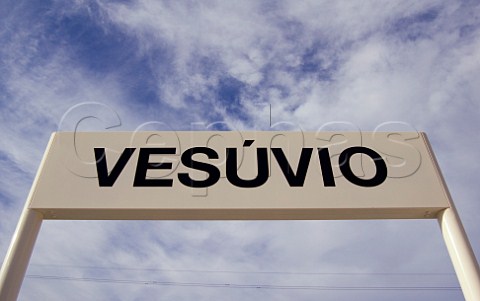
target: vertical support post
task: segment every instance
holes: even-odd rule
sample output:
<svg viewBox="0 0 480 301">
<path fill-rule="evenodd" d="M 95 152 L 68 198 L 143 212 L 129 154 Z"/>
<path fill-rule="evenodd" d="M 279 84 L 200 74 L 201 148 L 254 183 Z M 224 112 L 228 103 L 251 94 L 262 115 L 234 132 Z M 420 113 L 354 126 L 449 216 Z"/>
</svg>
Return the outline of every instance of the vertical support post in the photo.
<svg viewBox="0 0 480 301">
<path fill-rule="evenodd" d="M 39 212 L 28 208 L 29 201 L 27 202 L 24 208 L 2 266 L 0 273 L 0 300 L 5 301 L 16 301 L 24 278 L 36 239 L 40 229 L 43 218 L 43 215 Z"/>
<path fill-rule="evenodd" d="M 480 300 L 480 272 L 478 264 L 459 217 L 452 203 L 452 208 L 447 208 L 438 215 L 438 220 L 441 228 L 442 234 L 459 281 L 466 301 L 476 301 Z"/>
<path fill-rule="evenodd" d="M 30 203 L 33 198 L 35 189 L 40 176 L 48 154 L 55 138 L 55 133 L 52 133 L 46 150 L 25 204 L 2 266 L 0 272 L 0 301 L 16 301 L 18 296 L 38 234 L 43 220 L 43 214 L 39 212 L 29 208 Z"/>
</svg>

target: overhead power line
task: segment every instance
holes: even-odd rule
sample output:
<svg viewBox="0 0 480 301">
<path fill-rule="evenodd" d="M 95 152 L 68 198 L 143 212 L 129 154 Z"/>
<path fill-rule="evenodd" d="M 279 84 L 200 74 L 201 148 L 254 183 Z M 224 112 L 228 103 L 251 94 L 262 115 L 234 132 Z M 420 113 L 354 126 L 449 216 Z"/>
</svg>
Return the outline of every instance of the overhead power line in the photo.
<svg viewBox="0 0 480 301">
<path fill-rule="evenodd" d="M 290 290 L 325 290 L 348 291 L 453 291 L 460 290 L 460 287 L 453 286 L 449 287 L 441 286 L 327 286 L 291 285 L 257 284 L 216 283 L 190 282 L 159 281 L 153 280 L 114 279 L 110 278 L 77 277 L 46 275 L 27 275 L 25 278 L 34 279 L 66 281 L 89 282 L 103 283 L 126 284 L 146 285 L 167 286 L 190 287 L 215 288 L 248 289 Z"/>
<path fill-rule="evenodd" d="M 148 268 L 117 266 L 87 266 L 44 264 L 29 264 L 32 266 L 59 268 L 63 269 L 67 268 L 72 269 L 81 269 L 104 270 L 116 270 L 139 271 L 171 272 L 180 273 L 193 273 L 216 274 L 267 274 L 290 275 L 314 275 L 353 276 L 455 276 L 455 273 L 425 272 L 314 272 L 292 271 L 249 271 L 227 270 L 212 270 L 190 269 L 174 269 L 152 268 Z"/>
</svg>

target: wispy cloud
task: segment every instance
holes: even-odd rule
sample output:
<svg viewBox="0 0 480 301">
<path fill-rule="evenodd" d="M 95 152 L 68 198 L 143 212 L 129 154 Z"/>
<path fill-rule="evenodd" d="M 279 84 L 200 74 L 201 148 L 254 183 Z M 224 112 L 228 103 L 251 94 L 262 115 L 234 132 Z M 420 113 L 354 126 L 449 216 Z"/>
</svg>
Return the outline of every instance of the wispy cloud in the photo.
<svg viewBox="0 0 480 301">
<path fill-rule="evenodd" d="M 270 130 L 270 121 L 277 126 L 315 130 L 330 122 L 330 128 L 355 126 L 369 131 L 385 122 L 400 121 L 389 126 L 404 129 L 406 122 L 413 128 L 428 132 L 469 236 L 477 238 L 480 234 L 476 215 L 479 211 L 476 156 L 480 149 L 478 135 L 480 55 L 479 5 L 473 1 L 363 1 L 359 3 L 348 1 L 251 1 L 241 2 L 217 1 L 138 1 L 57 1 L 41 4 L 31 2 L 7 3 L 0 13 L 0 167 L 3 175 L 0 181 L 0 253 L 4 254 L 50 133 L 58 129 L 71 130 L 82 114 L 99 116 L 80 125 L 83 130 L 103 130 L 113 111 L 122 121 L 117 130 L 154 129 L 251 129 Z M 185 282 L 339 286 L 397 285 L 458 286 L 453 273 L 436 225 L 433 221 L 303 222 L 55 222 L 44 223 L 28 273 L 79 278 L 128 279 L 181 283 Z M 231 300 L 252 298 L 317 300 L 320 293 L 325 300 L 388 300 L 454 299 L 462 296 L 458 290 L 417 292 L 284 290 L 182 287 L 174 285 L 123 284 L 92 281 L 26 278 L 20 299 L 85 300 L 223 299 L 226 293 Z M 471 240 L 475 251 L 480 250 L 479 242 Z M 257 271 L 278 271 L 283 273 L 262 274 Z M 100 105 L 74 107 L 86 102 Z M 411 271 L 434 273 L 409 275 Z"/>
</svg>

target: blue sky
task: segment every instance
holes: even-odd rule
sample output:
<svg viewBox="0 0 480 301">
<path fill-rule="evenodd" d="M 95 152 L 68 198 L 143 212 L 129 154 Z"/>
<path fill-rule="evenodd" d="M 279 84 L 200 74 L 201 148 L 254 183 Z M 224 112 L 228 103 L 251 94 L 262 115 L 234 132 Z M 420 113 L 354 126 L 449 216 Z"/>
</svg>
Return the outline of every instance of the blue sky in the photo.
<svg viewBox="0 0 480 301">
<path fill-rule="evenodd" d="M 480 97 L 480 4 L 474 1 L 168 1 L 1 1 L 0 17 L 0 209 L 0 255 L 4 256 L 51 131 L 72 130 L 78 118 L 95 115 L 80 124 L 80 130 L 180 130 L 361 129 L 418 130 L 427 132 L 477 257 L 480 253 L 479 200 L 478 172 Z M 225 300 L 263 299 L 282 300 L 459 300 L 463 298 L 435 220 L 423 221 L 167 222 L 45 221 L 18 300 Z M 353 286 L 373 287 L 412 286 L 454 288 L 450 290 L 347 290 Z M 226 283 L 257 286 L 250 288 L 208 286 Z M 311 286 L 300 290 L 291 286 Z"/>
</svg>

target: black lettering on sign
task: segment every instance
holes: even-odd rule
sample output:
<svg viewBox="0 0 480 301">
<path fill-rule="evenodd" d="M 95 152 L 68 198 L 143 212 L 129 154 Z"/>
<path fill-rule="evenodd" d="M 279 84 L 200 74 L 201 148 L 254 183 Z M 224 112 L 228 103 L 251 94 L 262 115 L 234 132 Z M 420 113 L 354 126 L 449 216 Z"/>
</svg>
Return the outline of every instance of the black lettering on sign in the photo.
<svg viewBox="0 0 480 301">
<path fill-rule="evenodd" d="M 348 181 L 359 186 L 368 187 L 372 187 L 377 186 L 383 183 L 387 177 L 387 167 L 385 162 L 379 154 L 373 150 L 365 147 L 360 147 L 351 147 L 346 149 L 341 153 L 339 157 L 340 169 L 342 173 Z M 350 161 L 351 157 L 356 154 L 364 154 L 370 157 L 373 161 L 376 167 L 376 172 L 374 176 L 370 179 L 365 179 L 357 177 L 353 172 L 350 165 Z"/>
<path fill-rule="evenodd" d="M 215 184 L 219 180 L 220 176 L 220 171 L 213 165 L 207 163 L 196 161 L 192 158 L 194 154 L 205 154 L 210 159 L 218 159 L 219 157 L 217 152 L 210 148 L 206 147 L 194 147 L 187 150 L 182 154 L 181 161 L 183 165 L 190 168 L 198 170 L 207 172 L 208 176 L 206 180 L 196 180 L 192 179 L 188 173 L 179 173 L 178 176 L 179 181 L 186 186 L 197 188 L 203 188 L 211 186 Z"/>
<path fill-rule="evenodd" d="M 268 157 L 266 148 L 257 148 L 257 175 L 255 178 L 247 180 L 243 179 L 238 176 L 237 161 L 237 148 L 226 148 L 226 173 L 228 181 L 232 184 L 238 187 L 249 188 L 258 187 L 264 184 L 268 179 Z M 255 140 L 247 140 L 244 142 L 244 146 L 249 147 Z"/>
<path fill-rule="evenodd" d="M 117 162 L 109 174 L 106 159 L 105 148 L 94 148 L 95 157 L 96 161 L 96 166 L 99 184 L 100 187 L 112 187 L 115 182 L 122 171 L 135 150 L 135 148 L 125 148 Z"/>
<path fill-rule="evenodd" d="M 303 187 L 308 168 L 313 148 L 302 148 L 301 154 L 299 160 L 296 173 L 294 172 L 285 155 L 281 148 L 271 148 L 272 151 L 284 175 L 288 182 L 291 187 Z"/>
<path fill-rule="evenodd" d="M 167 162 L 155 163 L 149 162 L 149 158 L 151 154 L 156 154 L 171 155 L 175 154 L 175 148 L 141 148 L 138 159 L 133 186 L 136 187 L 149 187 L 153 186 L 166 187 L 172 187 L 173 183 L 173 179 L 155 178 L 147 179 L 147 171 L 150 169 L 172 169 L 172 162 Z"/>
<path fill-rule="evenodd" d="M 382 157 L 375 151 L 367 147 L 355 146 L 343 150 L 339 157 L 340 171 L 347 180 L 353 184 L 363 187 L 373 187 L 381 184 L 387 179 L 387 166 Z M 187 172 L 178 173 L 178 179 L 181 184 L 194 188 L 206 188 L 214 185 L 220 180 L 220 171 L 215 165 L 193 159 L 196 154 L 204 155 L 209 159 L 219 159 L 218 153 L 213 149 L 206 147 L 192 147 L 181 154 L 181 162 L 185 167 L 207 173 L 206 179 L 202 180 L 195 179 Z M 176 148 L 169 147 L 165 148 L 140 148 L 133 184 L 134 187 L 172 187 L 174 179 L 170 178 L 147 178 L 147 170 L 160 169 L 165 170 L 172 169 L 172 162 L 150 162 L 150 155 L 175 155 Z M 238 174 L 238 163 L 237 148 L 226 148 L 226 173 L 227 179 L 232 185 L 243 188 L 252 188 L 262 186 L 268 181 L 269 173 L 268 148 L 261 147 L 256 149 L 257 173 L 253 179 L 243 179 Z M 290 187 L 303 187 L 311 160 L 313 148 L 302 148 L 296 170 L 294 171 L 284 152 L 281 148 L 270 148 L 284 176 Z M 99 187 L 112 187 L 115 183 L 136 149 L 126 147 L 109 173 L 105 151 L 105 148 L 94 148 Z M 350 162 L 352 157 L 357 154 L 363 154 L 368 156 L 373 160 L 376 169 L 374 177 L 367 179 L 359 177 L 352 171 Z M 324 187 L 332 187 L 336 186 L 330 155 L 328 148 L 317 148 Z M 243 147 L 249 147 L 253 144 L 254 140 L 245 140 Z"/>
</svg>

